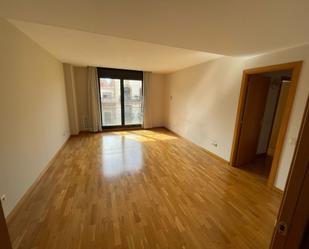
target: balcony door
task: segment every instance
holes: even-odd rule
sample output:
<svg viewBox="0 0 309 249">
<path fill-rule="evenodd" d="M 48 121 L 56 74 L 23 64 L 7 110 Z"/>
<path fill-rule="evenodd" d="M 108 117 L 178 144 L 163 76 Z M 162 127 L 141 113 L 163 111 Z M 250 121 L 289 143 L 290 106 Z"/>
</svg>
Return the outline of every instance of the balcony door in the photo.
<svg viewBox="0 0 309 249">
<path fill-rule="evenodd" d="M 140 71 L 123 70 L 106 68 L 98 68 L 99 86 L 100 92 L 102 124 L 103 128 L 141 127 L 143 120 L 143 73 Z"/>
</svg>

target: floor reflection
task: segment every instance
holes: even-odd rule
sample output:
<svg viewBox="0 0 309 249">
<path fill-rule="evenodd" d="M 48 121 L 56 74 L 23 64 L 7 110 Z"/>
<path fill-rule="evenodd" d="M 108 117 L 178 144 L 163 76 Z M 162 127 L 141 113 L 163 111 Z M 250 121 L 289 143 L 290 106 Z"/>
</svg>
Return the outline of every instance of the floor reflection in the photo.
<svg viewBox="0 0 309 249">
<path fill-rule="evenodd" d="M 116 177 L 124 174 L 131 173 L 135 173 L 141 170 L 143 166 L 143 161 L 142 144 L 133 139 L 130 134 L 120 134 L 116 135 L 114 134 L 102 136 L 102 170 L 105 177 Z"/>
</svg>

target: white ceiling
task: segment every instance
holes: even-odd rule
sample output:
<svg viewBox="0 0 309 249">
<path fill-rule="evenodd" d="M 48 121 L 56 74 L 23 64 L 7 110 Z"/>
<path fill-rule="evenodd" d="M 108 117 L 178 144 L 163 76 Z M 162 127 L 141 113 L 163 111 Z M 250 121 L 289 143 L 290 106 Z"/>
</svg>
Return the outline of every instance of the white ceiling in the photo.
<svg viewBox="0 0 309 249">
<path fill-rule="evenodd" d="M 279 49 L 295 46 L 309 42 L 308 26 L 309 22 L 309 0 L 257 0 L 253 1 L 243 0 L 151 0 L 147 1 L 141 0 L 29 0 L 25 1 L 15 0 L 0 0 L 0 16 L 4 17 L 94 33 L 169 46 L 218 54 L 234 56 L 253 55 Z"/>
<path fill-rule="evenodd" d="M 61 61 L 75 65 L 86 66 L 96 66 L 138 70 L 162 73 L 172 72 L 190 66 L 221 57 L 220 55 L 165 46 L 115 37 L 63 28 L 26 22 L 13 20 L 8 21 L 19 29 Z"/>
</svg>

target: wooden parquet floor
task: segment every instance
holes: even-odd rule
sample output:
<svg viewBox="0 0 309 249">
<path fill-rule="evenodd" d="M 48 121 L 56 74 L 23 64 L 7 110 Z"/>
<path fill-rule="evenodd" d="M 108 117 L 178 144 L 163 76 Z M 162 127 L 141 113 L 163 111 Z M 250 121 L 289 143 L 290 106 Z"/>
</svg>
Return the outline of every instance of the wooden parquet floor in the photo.
<svg viewBox="0 0 309 249">
<path fill-rule="evenodd" d="M 265 249 L 269 246 L 276 217 L 281 199 L 281 194 L 267 187 L 264 178 L 229 166 L 215 159 L 201 148 L 183 139 L 164 129 L 108 132 L 96 134 L 84 134 L 72 137 L 51 166 L 43 176 L 36 187 L 9 224 L 10 235 L 15 249 L 120 249 L 124 248 L 133 249 L 179 248 L 184 249 L 217 249 L 224 248 L 247 249 Z"/>
</svg>

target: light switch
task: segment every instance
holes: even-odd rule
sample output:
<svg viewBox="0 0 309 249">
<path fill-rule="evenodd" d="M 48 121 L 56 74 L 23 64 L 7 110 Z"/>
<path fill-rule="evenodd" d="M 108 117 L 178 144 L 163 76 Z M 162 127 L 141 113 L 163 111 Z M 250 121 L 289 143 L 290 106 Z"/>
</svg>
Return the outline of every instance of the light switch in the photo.
<svg viewBox="0 0 309 249">
<path fill-rule="evenodd" d="M 289 139 L 289 144 L 293 146 L 295 146 L 297 141 L 298 140 L 294 137 Z"/>
</svg>

